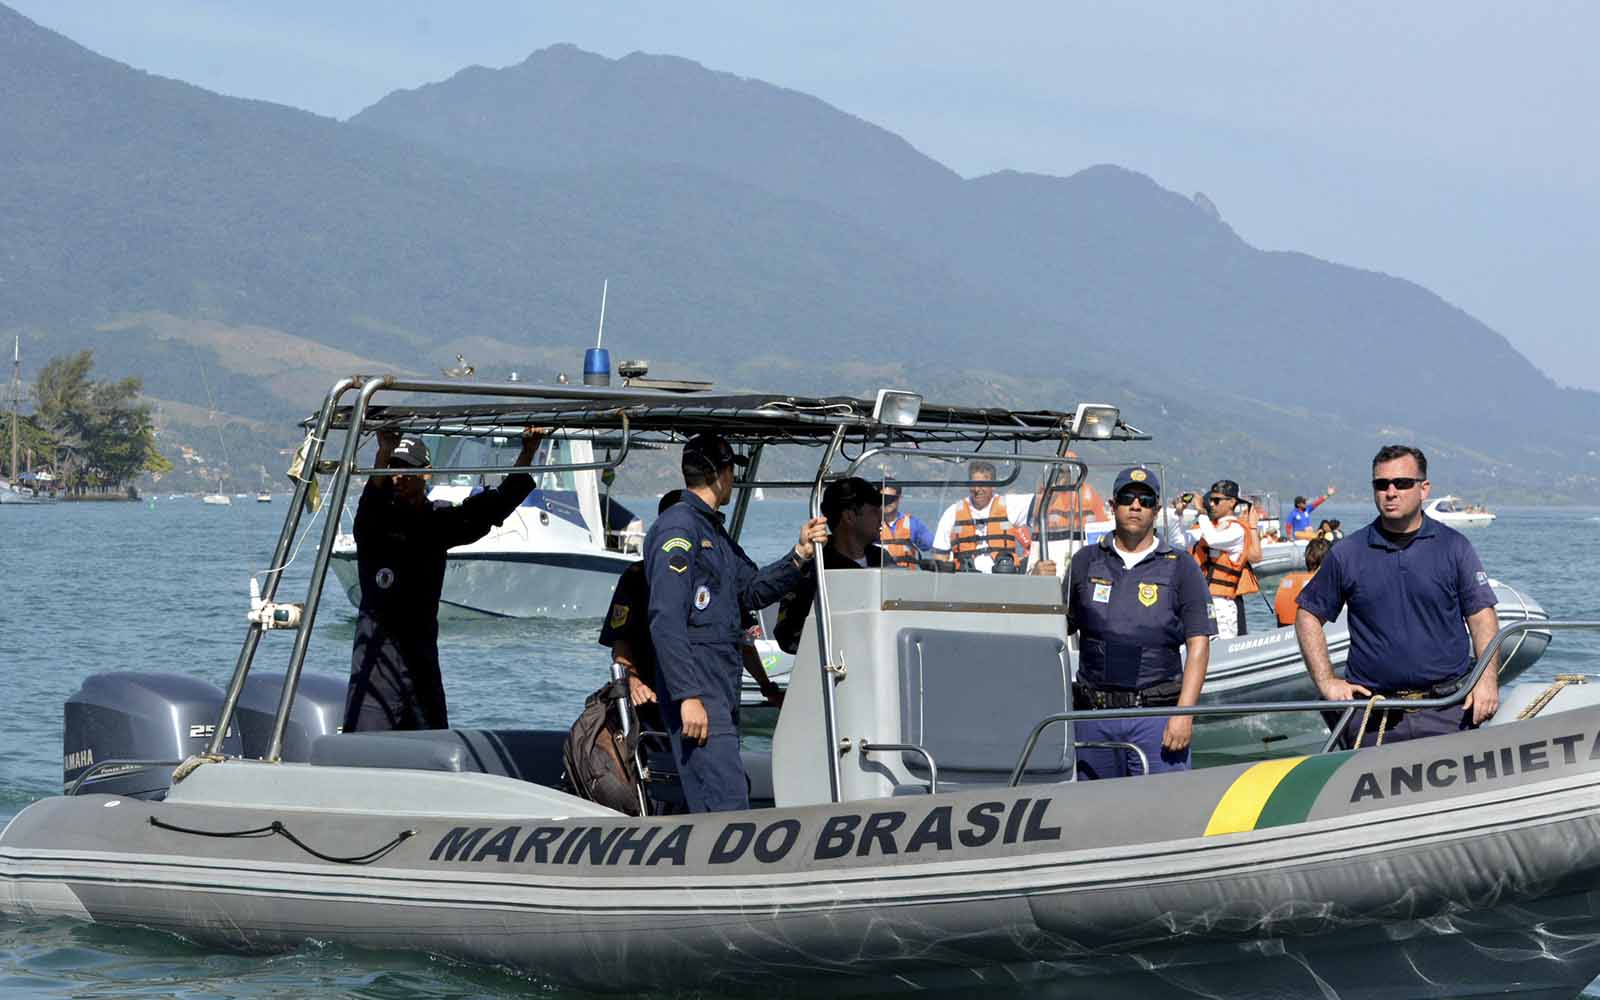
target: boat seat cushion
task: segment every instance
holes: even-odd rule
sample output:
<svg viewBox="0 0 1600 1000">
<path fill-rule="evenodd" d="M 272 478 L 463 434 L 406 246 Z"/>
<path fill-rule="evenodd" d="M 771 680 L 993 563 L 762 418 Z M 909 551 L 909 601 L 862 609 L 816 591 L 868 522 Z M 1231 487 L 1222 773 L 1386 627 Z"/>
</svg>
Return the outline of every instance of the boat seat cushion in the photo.
<svg viewBox="0 0 1600 1000">
<path fill-rule="evenodd" d="M 897 640 L 903 742 L 920 745 L 932 755 L 941 772 L 1010 773 L 1032 727 L 1045 716 L 1067 710 L 1071 701 L 1064 642 L 1053 636 L 1001 634 L 918 628 L 902 630 Z M 1060 773 L 1070 770 L 1073 761 L 1067 747 L 1067 726 L 1056 725 L 1045 730 L 1030 761 L 1030 773 Z M 916 774 L 926 774 L 926 765 L 917 754 L 903 754 L 904 764 Z"/>
<path fill-rule="evenodd" d="M 561 730 L 512 730 L 454 729 L 446 730 L 334 734 L 318 737 L 311 743 L 310 764 L 324 766 L 363 767 L 486 773 L 511 777 L 554 788 L 558 787 L 563 767 L 561 749 L 568 732 Z"/>
</svg>

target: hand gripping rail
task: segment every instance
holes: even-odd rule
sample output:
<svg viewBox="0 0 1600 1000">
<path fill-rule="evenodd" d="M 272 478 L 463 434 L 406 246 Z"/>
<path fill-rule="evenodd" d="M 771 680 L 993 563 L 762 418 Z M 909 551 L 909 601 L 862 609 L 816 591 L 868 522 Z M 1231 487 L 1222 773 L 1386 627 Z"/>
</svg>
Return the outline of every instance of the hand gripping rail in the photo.
<svg viewBox="0 0 1600 1000">
<path fill-rule="evenodd" d="M 1344 709 L 1341 720 L 1321 752 L 1328 752 L 1352 713 L 1370 703 L 1367 699 L 1344 701 L 1292 701 L 1288 702 L 1130 708 L 1126 709 L 1076 710 L 1046 716 L 1033 727 L 1010 777 L 1009 786 L 1016 787 L 1022 779 L 1027 763 L 1043 731 L 1051 725 L 1089 719 L 1115 720 L 1161 716 L 1230 716 L 1285 712 L 1323 712 L 1333 709 Z M 1530 621 L 1514 623 L 1503 628 L 1496 634 L 1478 658 L 1466 681 L 1452 694 L 1439 698 L 1406 700 L 1403 704 L 1406 709 L 1427 709 L 1448 707 L 1463 702 L 1487 669 L 1497 659 L 1500 648 L 1508 637 L 1531 631 L 1600 631 L 1600 621 Z"/>
</svg>

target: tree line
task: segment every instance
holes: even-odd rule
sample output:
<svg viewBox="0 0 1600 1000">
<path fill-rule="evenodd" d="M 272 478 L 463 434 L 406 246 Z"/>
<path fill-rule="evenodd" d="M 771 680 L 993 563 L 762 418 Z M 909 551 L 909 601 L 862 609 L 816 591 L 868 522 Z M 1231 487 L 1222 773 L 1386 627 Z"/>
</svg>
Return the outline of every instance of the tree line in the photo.
<svg viewBox="0 0 1600 1000">
<path fill-rule="evenodd" d="M 23 420 L 19 429 L 19 446 L 34 452 L 34 465 L 48 464 L 67 491 L 78 494 L 119 489 L 145 473 L 166 473 L 173 465 L 157 450 L 150 406 L 138 400 L 144 384 L 136 375 L 113 380 L 93 379 L 93 351 L 85 350 L 69 356 L 52 358 L 34 379 L 33 392 L 36 404 L 34 415 Z M 8 418 L 0 429 L 0 447 L 9 455 L 11 426 Z"/>
</svg>

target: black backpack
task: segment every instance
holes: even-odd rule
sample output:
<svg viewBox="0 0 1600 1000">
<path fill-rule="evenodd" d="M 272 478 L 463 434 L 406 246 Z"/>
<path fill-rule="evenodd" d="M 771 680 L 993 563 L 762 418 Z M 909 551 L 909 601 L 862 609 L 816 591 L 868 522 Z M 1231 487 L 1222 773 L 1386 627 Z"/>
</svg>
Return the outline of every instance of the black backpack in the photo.
<svg viewBox="0 0 1600 1000">
<path fill-rule="evenodd" d="M 638 726 L 636 716 L 629 728 L 633 735 L 624 738 L 619 704 L 627 705 L 628 685 L 625 679 L 610 682 L 588 697 L 563 746 L 564 784 L 571 793 L 631 816 L 642 815 L 642 782 L 638 767 Z"/>
</svg>

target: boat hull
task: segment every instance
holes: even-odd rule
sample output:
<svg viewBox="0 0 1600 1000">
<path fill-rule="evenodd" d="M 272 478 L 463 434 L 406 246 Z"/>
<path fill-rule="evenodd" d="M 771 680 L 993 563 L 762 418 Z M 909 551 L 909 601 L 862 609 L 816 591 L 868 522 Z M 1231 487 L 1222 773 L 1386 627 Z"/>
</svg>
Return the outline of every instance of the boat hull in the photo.
<svg viewBox="0 0 1600 1000">
<path fill-rule="evenodd" d="M 230 949 L 280 949 L 317 938 L 362 947 L 415 950 L 525 970 L 555 983 L 604 992 L 705 989 L 855 992 L 1013 990 L 1021 983 L 1048 993 L 1101 996 L 1573 996 L 1600 972 L 1600 762 L 1588 759 L 1600 733 L 1600 710 L 1587 709 L 1486 730 L 1303 760 L 1287 771 L 1278 761 L 1107 782 L 1038 785 L 700 817 L 606 818 L 581 802 L 569 814 L 555 792 L 545 812 L 518 815 L 512 778 L 233 761 L 202 765 L 163 804 L 101 796 L 48 799 L 27 807 L 0 836 L 0 912 L 13 917 L 57 916 L 157 928 Z M 481 781 L 480 807 L 458 798 L 441 812 L 418 782 Z M 277 823 L 296 837 L 208 837 Z M 366 864 L 322 861 L 305 848 L 333 856 L 374 855 Z"/>
<path fill-rule="evenodd" d="M 452 553 L 447 554 L 439 617 L 443 620 L 516 618 L 597 619 L 606 613 L 620 573 L 638 557 L 612 553 L 530 552 L 492 553 Z M 336 549 L 330 563 L 352 605 L 360 606 L 360 586 L 354 549 Z"/>
</svg>

